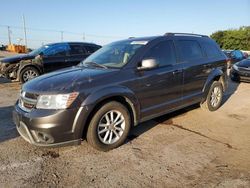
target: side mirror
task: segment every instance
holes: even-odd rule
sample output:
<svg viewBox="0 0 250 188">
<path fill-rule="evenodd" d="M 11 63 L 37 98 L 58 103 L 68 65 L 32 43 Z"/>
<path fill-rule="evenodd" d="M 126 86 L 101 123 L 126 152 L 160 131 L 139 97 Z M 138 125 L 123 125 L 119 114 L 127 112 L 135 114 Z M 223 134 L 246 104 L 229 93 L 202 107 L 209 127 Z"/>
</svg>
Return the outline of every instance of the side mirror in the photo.
<svg viewBox="0 0 250 188">
<path fill-rule="evenodd" d="M 158 63 L 156 60 L 157 59 L 144 59 L 144 61 L 143 59 L 140 67 L 138 67 L 138 70 L 150 70 L 158 67 L 159 64 Z"/>
</svg>

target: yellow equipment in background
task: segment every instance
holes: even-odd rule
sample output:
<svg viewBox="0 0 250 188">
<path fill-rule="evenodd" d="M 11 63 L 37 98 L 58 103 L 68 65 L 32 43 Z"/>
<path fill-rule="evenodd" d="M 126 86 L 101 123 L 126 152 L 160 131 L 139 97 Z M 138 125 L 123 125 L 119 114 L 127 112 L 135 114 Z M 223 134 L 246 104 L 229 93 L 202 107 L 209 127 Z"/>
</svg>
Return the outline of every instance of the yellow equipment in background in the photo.
<svg viewBox="0 0 250 188">
<path fill-rule="evenodd" d="M 26 53 L 27 51 L 26 46 L 22 45 L 18 45 L 12 44 L 7 46 L 7 51 L 19 53 Z"/>
</svg>

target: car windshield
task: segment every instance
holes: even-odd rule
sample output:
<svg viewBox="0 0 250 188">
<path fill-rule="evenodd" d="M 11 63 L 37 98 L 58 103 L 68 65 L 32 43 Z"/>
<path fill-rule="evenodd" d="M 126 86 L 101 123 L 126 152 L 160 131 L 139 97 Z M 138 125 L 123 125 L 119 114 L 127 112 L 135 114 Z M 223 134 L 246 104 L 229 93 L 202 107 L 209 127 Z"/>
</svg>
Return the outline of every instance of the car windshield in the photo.
<svg viewBox="0 0 250 188">
<path fill-rule="evenodd" d="M 98 64 L 104 66 L 102 67 L 111 68 L 120 68 L 127 64 L 128 62 L 131 58 L 136 52 L 139 49 L 143 46 L 147 44 L 147 41 L 121 41 L 123 42 L 118 42 L 112 43 L 103 47 L 97 51 L 80 63 L 80 65 L 85 66 L 91 66 Z"/>
<path fill-rule="evenodd" d="M 37 49 L 32 51 L 33 52 L 28 53 L 31 55 L 35 55 L 34 56 L 38 55 L 46 49 L 50 47 L 47 45 L 45 45 Z"/>
</svg>

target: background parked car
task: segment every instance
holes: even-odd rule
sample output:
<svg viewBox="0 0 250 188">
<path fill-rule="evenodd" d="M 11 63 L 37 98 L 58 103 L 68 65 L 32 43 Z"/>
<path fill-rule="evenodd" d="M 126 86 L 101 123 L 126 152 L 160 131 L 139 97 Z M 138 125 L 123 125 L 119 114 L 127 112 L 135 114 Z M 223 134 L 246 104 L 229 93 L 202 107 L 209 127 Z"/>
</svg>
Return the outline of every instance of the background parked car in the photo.
<svg viewBox="0 0 250 188">
<path fill-rule="evenodd" d="M 54 71 L 59 69 L 76 65 L 81 61 L 100 48 L 101 46 L 94 44 L 90 43 L 74 42 L 62 43 L 56 43 L 45 45 L 40 48 L 29 53 L 24 55 L 17 55 L 19 56 L 5 58 L 0 60 L 0 75 L 13 80 L 17 80 L 23 83 L 27 81 L 44 73 Z"/>
<path fill-rule="evenodd" d="M 232 80 L 235 81 L 241 81 L 250 82 L 250 59 L 247 59 L 243 60 L 233 65 L 232 70 L 231 68 L 231 73 L 230 75 Z"/>
<path fill-rule="evenodd" d="M 228 68 L 231 68 L 233 64 L 234 64 L 244 59 L 246 59 L 246 57 L 244 53 L 242 51 L 238 50 L 223 50 L 224 54 L 229 58 L 228 61 Z"/>
</svg>

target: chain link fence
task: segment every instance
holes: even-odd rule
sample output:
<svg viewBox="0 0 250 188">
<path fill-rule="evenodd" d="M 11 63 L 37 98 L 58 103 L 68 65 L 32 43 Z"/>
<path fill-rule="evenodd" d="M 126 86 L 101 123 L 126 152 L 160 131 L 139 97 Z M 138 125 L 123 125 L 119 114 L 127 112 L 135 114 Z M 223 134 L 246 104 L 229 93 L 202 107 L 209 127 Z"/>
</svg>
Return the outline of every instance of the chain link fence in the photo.
<svg viewBox="0 0 250 188">
<path fill-rule="evenodd" d="M 77 41 L 90 42 L 102 45 L 109 43 L 113 41 L 123 39 L 128 37 L 120 36 L 113 36 L 97 35 L 93 34 L 85 33 L 84 32 L 80 33 L 68 31 L 59 30 L 55 30 L 36 28 L 26 28 L 27 38 L 27 47 L 32 49 L 40 47 L 42 45 L 50 43 L 66 41 L 66 42 L 71 41 Z M 21 45 L 25 45 L 24 29 L 23 27 L 15 26 L 0 25 L 0 46 L 3 45 L 14 44 Z"/>
</svg>

